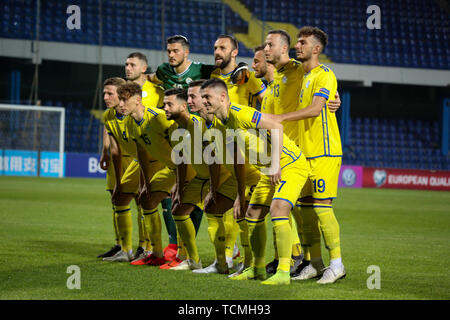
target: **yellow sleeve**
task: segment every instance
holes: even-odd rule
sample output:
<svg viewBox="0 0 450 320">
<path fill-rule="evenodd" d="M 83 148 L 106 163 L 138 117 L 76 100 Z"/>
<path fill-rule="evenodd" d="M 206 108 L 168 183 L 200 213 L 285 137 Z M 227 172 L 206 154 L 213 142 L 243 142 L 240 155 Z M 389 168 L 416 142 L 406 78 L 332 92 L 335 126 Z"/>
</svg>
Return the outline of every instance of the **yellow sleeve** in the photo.
<svg viewBox="0 0 450 320">
<path fill-rule="evenodd" d="M 337 81 L 334 75 L 328 68 L 324 67 L 324 71 L 320 73 L 320 74 L 317 79 L 313 93 L 313 96 L 319 96 L 324 97 L 327 101 L 332 93 L 334 96 L 337 86 Z"/>
<path fill-rule="evenodd" d="M 252 94 L 253 95 L 257 95 L 265 91 L 266 90 L 266 86 L 264 84 L 261 79 L 255 77 L 255 76 L 254 72 L 250 72 L 250 76 L 248 81 L 247 84 L 249 90 Z"/>
<path fill-rule="evenodd" d="M 258 111 L 250 107 L 244 107 L 240 110 L 236 111 L 236 123 L 237 127 L 245 129 L 256 129 L 261 119 L 261 112 Z M 234 106 L 230 107 L 233 109 Z"/>
</svg>

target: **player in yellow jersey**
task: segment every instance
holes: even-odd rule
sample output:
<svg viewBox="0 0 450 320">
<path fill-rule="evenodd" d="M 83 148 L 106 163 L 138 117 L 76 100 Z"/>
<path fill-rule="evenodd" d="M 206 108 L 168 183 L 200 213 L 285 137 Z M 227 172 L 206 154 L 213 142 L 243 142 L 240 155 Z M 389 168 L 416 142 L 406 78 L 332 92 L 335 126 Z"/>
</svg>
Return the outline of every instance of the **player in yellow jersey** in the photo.
<svg viewBox="0 0 450 320">
<path fill-rule="evenodd" d="M 202 267 L 195 240 L 196 232 L 190 216 L 195 207 L 203 208 L 203 203 L 209 189 L 210 171 L 208 166 L 203 160 L 203 133 L 207 130 L 204 120 L 197 116 L 190 114 L 187 108 L 187 94 L 186 90 L 179 88 L 165 91 L 164 108 L 168 120 L 175 120 L 178 126 L 177 130 L 171 132 L 172 143 L 176 149 L 174 149 L 176 155 L 175 160 L 177 164 L 177 181 L 175 191 L 173 196 L 174 202 L 173 216 L 176 222 L 179 233 L 188 254 L 188 258 L 170 270 L 200 270 Z M 225 260 L 225 247 L 223 239 L 212 238 L 213 243 L 216 242 L 216 254 L 222 268 L 221 273 L 229 272 Z M 231 174 L 222 167 L 218 167 L 219 171 L 212 174 L 220 177 L 220 185 L 227 181 Z M 185 184 L 187 164 L 191 164 L 196 172 L 196 177 Z M 219 211 L 221 206 L 219 202 L 213 211 L 207 211 L 209 216 L 211 214 L 217 215 L 224 212 Z M 221 242 L 222 246 L 218 245 L 217 241 Z"/>
<path fill-rule="evenodd" d="M 249 224 L 250 243 L 253 254 L 253 266 L 232 279 L 239 280 L 257 279 L 264 280 L 262 284 L 274 285 L 290 283 L 290 264 L 292 249 L 291 229 L 289 221 L 290 212 L 294 206 L 309 173 L 305 157 L 295 143 L 283 133 L 283 126 L 253 108 L 232 103 L 228 97 L 226 84 L 221 79 L 210 79 L 201 86 L 201 96 L 208 112 L 214 114 L 215 118 L 237 135 L 237 144 L 242 146 L 245 158 L 249 157 L 250 161 L 255 159 L 255 164 L 263 174 L 253 192 L 249 206 L 245 213 L 246 220 Z M 279 262 L 276 274 L 266 280 L 265 255 L 266 235 L 265 216 L 270 211 L 276 235 L 276 242 L 279 258 Z M 244 215 L 245 206 L 244 184 L 245 178 L 245 167 L 244 163 L 235 163 L 235 169 L 238 185 L 238 193 L 234 215 L 239 218 Z M 257 139 L 244 142 L 244 146 L 239 142 L 242 138 L 247 139 L 247 137 Z M 235 135 L 229 136 L 227 131 L 227 139 L 236 139 Z"/>
<path fill-rule="evenodd" d="M 264 50 L 267 62 L 275 66 L 273 98 L 274 103 L 273 108 L 273 114 L 281 114 L 291 112 L 298 109 L 298 104 L 304 71 L 299 62 L 289 57 L 290 37 L 286 31 L 282 30 L 270 30 L 266 38 Z M 298 128 L 298 122 L 292 121 L 283 123 L 289 137 L 295 140 L 300 147 L 299 143 Z M 309 264 L 309 242 L 303 245 L 304 253 L 306 257 L 301 265 L 292 274 L 295 278 L 305 266 Z M 340 105 L 340 101 L 338 93 L 336 91 L 335 100 L 329 100 L 328 107 L 331 113 L 337 111 Z M 302 231 L 302 220 L 297 207 L 293 210 L 293 214 L 298 226 L 298 232 L 300 236 L 305 235 Z"/>
<path fill-rule="evenodd" d="M 102 169 L 107 171 L 106 184 L 106 190 L 112 194 L 114 187 L 115 180 L 114 173 L 114 168 L 110 164 L 110 158 L 109 154 L 110 150 L 110 139 L 105 127 L 104 125 L 103 132 L 103 141 L 102 152 L 100 160 L 100 165 Z M 105 113 L 115 114 L 115 109 L 119 104 L 118 96 L 116 91 L 117 87 L 126 82 L 120 78 L 114 78 L 115 80 L 108 79 L 104 83 L 104 87 L 103 91 L 105 104 L 108 109 Z M 105 258 L 113 256 L 122 250 L 122 243 L 120 234 L 118 229 L 115 208 L 112 204 L 113 224 L 116 244 L 108 251 L 102 254 L 98 255 L 98 258 Z"/>
<path fill-rule="evenodd" d="M 151 231 L 149 232 L 152 245 L 152 253 L 148 257 L 132 264 L 162 265 L 166 262 L 163 256 L 161 233 L 161 222 L 157 207 L 159 203 L 169 195 L 176 179 L 176 167 L 171 159 L 172 148 L 169 143 L 169 132 L 172 126 L 177 126 L 173 121 L 168 121 L 163 111 L 156 108 L 145 108 L 142 104 L 142 91 L 139 85 L 132 83 L 126 83 L 118 88 L 121 112 L 126 115 L 130 115 L 134 120 L 132 138 L 136 143 L 138 158 L 144 182 L 142 190 L 140 194 L 139 200 L 142 207 L 146 228 Z M 192 179 L 195 175 L 195 171 L 189 165 L 186 176 L 188 180 Z M 152 164 L 155 160 L 162 166 L 156 169 Z"/>
<path fill-rule="evenodd" d="M 148 64 L 147 57 L 143 53 L 139 52 L 133 52 L 128 55 L 125 64 L 125 72 L 127 80 L 132 81 L 140 85 L 142 89 L 142 104 L 146 107 L 162 107 L 164 95 L 164 91 L 163 88 L 156 84 L 147 80 L 147 74 Z"/>
<path fill-rule="evenodd" d="M 146 56 L 140 52 L 134 52 L 128 55 L 125 65 L 125 71 L 127 79 L 140 85 L 142 89 L 142 104 L 146 107 L 162 107 L 163 104 L 164 92 L 161 86 L 147 80 L 147 74 L 145 74 L 148 68 L 148 62 Z M 177 238 L 176 227 L 171 212 L 171 198 L 167 198 L 162 201 L 161 205 L 163 212 L 163 216 L 169 237 L 169 245 L 164 250 L 165 258 L 169 260 L 175 259 L 177 251 Z"/>
<path fill-rule="evenodd" d="M 266 113 L 273 114 L 273 82 L 274 66 L 266 62 L 264 50 L 264 45 L 262 45 L 254 48 L 254 55 L 252 63 L 252 68 L 255 74 L 255 78 L 264 79 L 266 87 L 266 92 L 261 103 L 261 112 Z"/>
<path fill-rule="evenodd" d="M 308 279 L 322 275 L 318 283 L 324 284 L 332 283 L 346 276 L 345 269 L 341 257 L 339 226 L 332 207 L 332 201 L 337 195 L 338 179 L 342 158 L 342 150 L 340 136 L 335 115 L 328 110 L 329 98 L 335 96 L 337 89 L 337 80 L 331 69 L 319 63 L 319 55 L 327 44 L 328 38 L 327 34 L 318 28 L 312 27 L 304 27 L 299 30 L 296 51 L 297 57 L 302 63 L 304 74 L 299 100 L 299 110 L 276 116 L 277 121 L 297 121 L 299 126 L 299 142 L 302 147 L 307 158 L 311 172 L 307 183 L 302 191 L 299 205 L 305 229 L 305 240 L 308 244 L 311 258 L 311 263 L 303 269 L 296 278 L 300 280 Z M 320 251 L 320 234 L 321 232 L 330 256 L 330 267 L 324 269 Z M 316 228 L 318 219 L 320 231 Z"/>
<path fill-rule="evenodd" d="M 255 76 L 259 78 L 264 78 L 267 83 L 267 92 L 264 96 L 261 106 L 261 112 L 272 114 L 274 113 L 274 70 L 275 68 L 273 64 L 267 62 L 266 59 L 264 49 L 264 45 L 254 48 L 254 55 L 252 67 L 255 71 Z M 301 232 L 301 222 L 299 219 L 298 209 L 295 207 L 293 210 L 293 216 L 298 216 L 294 219 L 297 221 L 293 225 L 291 215 L 290 219 L 292 230 L 292 238 L 293 242 L 291 266 L 290 270 L 291 274 L 295 272 L 301 264 L 304 256 L 302 250 L 299 235 Z M 275 256 L 273 261 L 269 262 L 266 266 L 266 273 L 275 273 L 278 265 L 278 254 L 275 249 Z M 275 234 L 273 234 L 273 240 L 275 245 Z M 297 230 L 297 225 L 300 225 L 299 232 Z M 273 246 L 276 250 L 276 245 Z"/>
<path fill-rule="evenodd" d="M 140 258 L 140 255 L 144 253 L 144 248 L 146 240 L 146 234 L 144 229 L 140 223 L 140 218 L 138 213 L 139 237 L 139 245 L 135 256 L 132 255 L 131 243 L 132 235 L 132 227 L 130 205 L 131 200 L 137 195 L 139 186 L 139 166 L 137 162 L 136 148 L 129 135 L 130 128 L 127 124 L 129 119 L 120 113 L 119 108 L 119 100 L 117 94 L 117 87 L 125 83 L 125 80 L 118 78 L 110 78 L 104 81 L 105 102 L 110 103 L 115 100 L 116 105 L 112 108 L 104 112 L 103 119 L 105 130 L 109 136 L 110 151 L 113 165 L 109 169 L 107 173 L 107 187 L 110 191 L 115 214 L 116 226 L 117 232 L 121 241 L 121 250 L 114 255 L 109 257 L 104 257 L 104 261 L 129 261 L 135 258 Z M 136 198 L 136 205 L 139 213 L 142 212 Z M 116 97 L 112 101 L 111 97 Z"/>
<path fill-rule="evenodd" d="M 237 195 L 237 184 L 233 164 L 227 163 L 223 157 L 225 154 L 216 153 L 217 162 L 209 164 L 210 178 L 210 185 L 209 192 L 205 199 L 204 205 L 208 220 L 208 232 L 216 250 L 216 260 L 210 265 L 202 269 L 193 271 L 196 273 L 202 274 L 215 273 L 225 273 L 229 271 L 233 265 L 232 256 L 224 256 L 224 248 L 226 240 L 226 228 L 230 226 L 225 224 L 224 218 L 224 213 L 233 208 L 234 200 Z M 216 129 L 217 122 L 213 123 L 214 117 L 212 114 L 208 114 L 202 100 L 200 93 L 200 87 L 206 80 L 198 80 L 189 84 L 188 95 L 188 103 L 191 109 L 199 114 L 209 129 Z M 252 259 L 252 255 L 249 244 L 247 220 L 241 218 L 236 221 L 239 227 L 241 244 L 244 249 L 244 260 L 237 264 L 235 272 L 228 277 L 233 277 L 243 272 L 243 270 L 250 266 Z M 253 165 L 247 165 L 245 170 L 246 178 L 245 182 L 246 186 L 245 194 L 247 203 L 249 201 L 253 190 L 260 179 L 259 171 Z M 223 171 L 224 169 L 232 175 L 223 183 L 222 182 L 224 175 Z M 212 131 L 208 130 L 204 135 L 206 140 L 212 140 Z M 225 135 L 222 134 L 222 146 L 226 145 Z M 221 132 L 226 128 L 220 128 Z"/>
<path fill-rule="evenodd" d="M 211 74 L 211 78 L 218 78 L 224 81 L 227 85 L 230 100 L 234 103 L 249 106 L 253 106 L 257 103 L 252 100 L 256 98 L 261 102 L 266 91 L 265 85 L 261 80 L 256 78 L 253 71 L 247 71 L 246 65 L 242 66 L 236 62 L 237 56 L 239 52 L 238 43 L 234 36 L 230 35 L 220 35 L 214 43 L 214 55 L 216 68 Z M 231 211 L 225 215 L 226 224 L 230 233 L 227 232 L 227 256 L 234 256 L 232 249 L 237 236 L 238 228 L 231 216 Z M 235 79 L 238 72 L 242 80 Z M 242 69 L 247 72 L 240 74 L 238 70 Z"/>
<path fill-rule="evenodd" d="M 236 60 L 238 53 L 238 42 L 232 35 L 220 35 L 217 39 L 214 45 L 214 51 L 215 65 L 217 68 L 211 74 L 211 78 L 218 78 L 222 80 L 227 84 L 230 100 L 234 103 L 248 106 L 252 106 L 253 102 L 252 100 L 255 95 L 261 102 L 266 89 L 264 83 L 259 79 L 255 77 L 254 72 L 249 72 L 247 81 L 243 81 L 243 83 L 233 83 L 233 74 L 236 70 L 237 66 Z"/>
</svg>

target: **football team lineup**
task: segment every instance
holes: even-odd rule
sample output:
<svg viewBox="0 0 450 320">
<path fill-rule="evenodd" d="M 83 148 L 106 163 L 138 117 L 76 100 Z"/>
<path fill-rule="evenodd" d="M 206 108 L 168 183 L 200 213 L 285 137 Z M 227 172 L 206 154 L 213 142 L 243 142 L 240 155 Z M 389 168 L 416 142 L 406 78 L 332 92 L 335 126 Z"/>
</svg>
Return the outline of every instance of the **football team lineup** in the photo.
<svg viewBox="0 0 450 320">
<path fill-rule="evenodd" d="M 147 57 L 138 51 L 129 54 L 125 63 L 126 80 L 116 77 L 104 81 L 104 99 L 107 109 L 103 115 L 104 133 L 101 167 L 107 171 L 107 190 L 111 193 L 115 246 L 98 257 L 111 262 L 128 262 L 132 265 L 144 265 L 177 271 L 189 270 L 196 274 L 225 274 L 231 281 L 258 280 L 264 285 L 288 285 L 293 280 L 318 279 L 317 284 L 331 284 L 347 276 L 341 256 L 340 232 L 333 208 L 333 200 L 337 195 L 339 171 L 342 159 L 342 148 L 335 112 L 340 105 L 336 78 L 333 71 L 319 62 L 319 56 L 329 41 L 327 34 L 319 28 L 307 26 L 299 29 L 295 46 L 296 60 L 289 57 L 291 38 L 285 30 L 270 30 L 263 44 L 255 49 L 251 72 L 245 63 L 237 63 L 238 43 L 232 35 L 219 35 L 214 44 L 214 66 L 193 62 L 189 59 L 189 40 L 181 35 L 170 36 L 166 41 L 168 62 L 159 66 L 155 73 L 147 74 Z M 215 261 L 203 267 L 196 240 L 203 214 L 207 217 L 209 238 L 214 248 Z M 134 197 L 138 213 L 139 244 L 133 254 L 131 202 Z M 267 232 L 266 217 L 269 213 L 272 220 L 274 259 L 266 263 Z M 162 224 L 157 205 L 163 208 L 163 218 L 170 244 L 163 248 Z M 322 236 L 331 265 L 324 267 L 321 249 Z M 237 238 L 244 252 L 239 252 Z M 241 260 L 235 264 L 233 260 L 239 256 Z"/>
</svg>

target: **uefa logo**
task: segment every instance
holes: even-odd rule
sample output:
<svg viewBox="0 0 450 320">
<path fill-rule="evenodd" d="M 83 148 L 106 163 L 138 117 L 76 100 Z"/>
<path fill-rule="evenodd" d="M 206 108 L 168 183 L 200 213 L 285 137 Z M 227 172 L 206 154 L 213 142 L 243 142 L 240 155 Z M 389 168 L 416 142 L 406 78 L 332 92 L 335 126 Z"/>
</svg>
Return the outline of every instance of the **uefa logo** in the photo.
<svg viewBox="0 0 450 320">
<path fill-rule="evenodd" d="M 356 174 L 354 170 L 350 168 L 348 168 L 343 171 L 342 176 L 341 178 L 344 185 L 348 187 L 350 187 L 354 185 L 356 181 Z"/>
<path fill-rule="evenodd" d="M 386 181 L 386 177 L 387 177 L 386 171 L 382 170 L 375 170 L 373 174 L 373 180 L 377 187 L 379 187 L 383 185 Z"/>
</svg>

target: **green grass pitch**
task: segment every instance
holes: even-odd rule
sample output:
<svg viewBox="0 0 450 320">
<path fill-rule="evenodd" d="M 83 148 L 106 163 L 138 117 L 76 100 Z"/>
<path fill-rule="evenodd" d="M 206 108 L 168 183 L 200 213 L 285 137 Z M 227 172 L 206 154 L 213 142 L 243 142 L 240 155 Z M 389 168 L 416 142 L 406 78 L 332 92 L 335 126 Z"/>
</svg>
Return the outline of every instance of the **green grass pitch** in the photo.
<svg viewBox="0 0 450 320">
<path fill-rule="evenodd" d="M 333 285 L 321 286 L 313 281 L 293 281 L 290 286 L 263 286 L 257 281 L 232 281 L 221 275 L 195 275 L 188 271 L 161 270 L 157 267 L 133 266 L 126 263 L 110 263 L 101 261 L 95 257 L 113 246 L 111 207 L 108 194 L 104 190 L 104 181 L 100 179 L 59 179 L 7 177 L 1 176 L 0 181 L 0 299 L 173 299 L 178 300 L 279 299 L 450 299 L 450 276 L 448 267 L 450 262 L 450 192 L 366 189 L 341 189 L 334 206 L 341 229 L 341 237 L 343 260 L 347 270 L 347 278 Z M 207 233 L 207 224 L 205 216 L 197 240 L 202 261 L 205 266 L 213 261 L 213 251 Z M 66 285 L 68 277 L 67 268 L 72 265 L 79 266 L 81 274 L 81 289 L 69 290 Z M 367 280 L 372 275 L 366 271 L 371 264 L 380 267 L 380 289 L 368 289 Z M 273 257 L 271 226 L 268 222 L 268 259 Z M 132 205 L 134 229 L 133 241 L 135 249 L 137 239 L 135 207 Z M 323 249 L 325 265 L 328 261 L 327 251 Z M 164 229 L 163 240 L 167 245 L 167 235 Z"/>
</svg>

